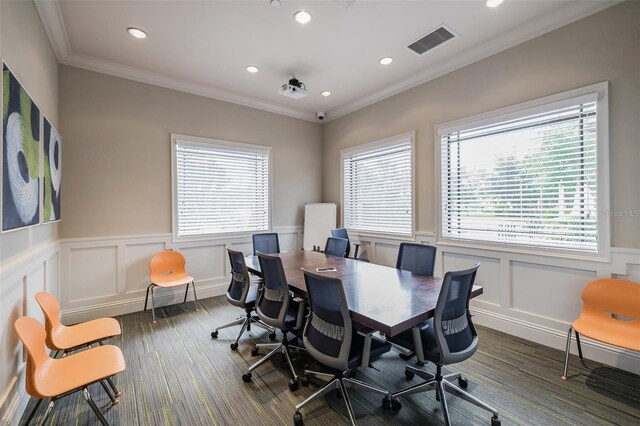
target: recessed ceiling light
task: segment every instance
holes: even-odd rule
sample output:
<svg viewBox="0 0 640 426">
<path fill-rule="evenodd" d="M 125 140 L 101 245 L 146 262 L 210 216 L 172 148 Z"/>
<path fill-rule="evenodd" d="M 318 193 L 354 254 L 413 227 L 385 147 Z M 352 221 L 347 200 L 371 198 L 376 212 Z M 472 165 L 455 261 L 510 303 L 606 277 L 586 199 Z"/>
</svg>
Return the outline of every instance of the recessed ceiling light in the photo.
<svg viewBox="0 0 640 426">
<path fill-rule="evenodd" d="M 391 57 L 384 57 L 379 60 L 379 63 L 383 65 L 387 65 L 393 62 L 393 58 Z"/>
<path fill-rule="evenodd" d="M 321 94 L 322 96 L 326 97 L 331 95 L 333 93 L 330 91 L 322 91 Z"/>
<path fill-rule="evenodd" d="M 499 6 L 500 5 L 505 1 L 503 0 L 485 0 L 485 5 L 490 8 L 494 8 Z"/>
<path fill-rule="evenodd" d="M 140 29 L 133 27 L 131 27 L 127 29 L 127 32 L 132 36 L 136 38 L 141 39 L 147 38 L 147 33 Z"/>
<path fill-rule="evenodd" d="M 260 69 L 256 66 L 251 65 L 246 67 L 246 70 L 251 73 L 257 73 L 259 70 Z"/>
<path fill-rule="evenodd" d="M 303 24 L 310 22 L 311 18 L 311 14 L 306 11 L 303 10 L 299 11 L 294 14 L 294 18 L 298 23 Z"/>
<path fill-rule="evenodd" d="M 276 7 L 278 7 L 280 4 L 281 3 L 280 0 L 270 0 L 270 2 L 271 6 Z"/>
</svg>

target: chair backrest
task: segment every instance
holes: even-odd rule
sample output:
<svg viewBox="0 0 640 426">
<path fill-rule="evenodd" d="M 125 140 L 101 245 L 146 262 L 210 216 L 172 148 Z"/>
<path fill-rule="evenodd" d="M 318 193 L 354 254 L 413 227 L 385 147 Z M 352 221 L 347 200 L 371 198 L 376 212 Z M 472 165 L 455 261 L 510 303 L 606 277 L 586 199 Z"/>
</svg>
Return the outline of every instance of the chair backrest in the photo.
<svg viewBox="0 0 640 426">
<path fill-rule="evenodd" d="M 260 234 L 252 234 L 253 248 L 253 256 L 257 255 L 258 252 L 268 254 L 275 254 L 280 253 L 279 240 L 277 233 L 264 233 Z"/>
<path fill-rule="evenodd" d="M 285 318 L 289 308 L 290 296 L 281 257 L 258 253 L 258 256 L 263 279 L 263 285 L 256 308 L 257 313 L 262 321 L 274 327 L 280 328 L 284 328 Z"/>
<path fill-rule="evenodd" d="M 413 243 L 401 243 L 399 249 L 396 265 L 396 269 L 406 270 L 417 274 L 424 275 L 433 276 L 434 267 L 437 248 L 435 246 Z"/>
<path fill-rule="evenodd" d="M 27 353 L 27 362 L 25 378 L 25 385 L 27 393 L 32 396 L 38 398 L 48 397 L 52 395 L 44 395 L 39 392 L 37 388 L 38 377 L 37 375 L 44 363 L 51 359 L 47 354 L 45 345 L 46 333 L 44 328 L 36 319 L 27 316 L 17 319 L 14 324 L 14 327 L 18 336 L 22 342 Z"/>
<path fill-rule="evenodd" d="M 245 262 L 243 252 L 227 249 L 231 266 L 231 273 L 232 271 L 231 281 L 226 294 L 227 299 L 232 305 L 243 307 L 245 303 L 249 290 L 251 284 L 249 274 Z"/>
<path fill-rule="evenodd" d="M 346 257 L 346 248 L 349 241 L 343 238 L 329 237 L 327 239 L 324 251 L 325 254 L 330 255 L 342 257 Z"/>
<path fill-rule="evenodd" d="M 470 297 L 479 264 L 467 270 L 446 272 L 434 313 L 434 332 L 440 356 L 439 364 L 443 365 L 461 362 L 471 357 L 477 348 L 477 333 L 473 324 L 469 308 Z"/>
<path fill-rule="evenodd" d="M 337 229 L 332 229 L 331 232 L 332 237 L 347 239 L 347 245 L 346 250 L 345 257 L 348 257 L 350 253 L 351 249 L 348 233 L 346 228 L 335 228 Z"/>
<path fill-rule="evenodd" d="M 353 335 L 352 324 L 344 290 L 341 280 L 313 273 L 303 269 L 310 306 L 310 313 L 303 334 L 304 345 L 310 355 L 319 362 L 333 368 L 347 371 L 349 354 Z"/>
<path fill-rule="evenodd" d="M 597 317 L 603 320 L 625 321 L 627 322 L 632 321 L 640 323 L 640 283 L 630 281 L 621 279 L 596 279 L 588 284 L 583 290 L 582 295 L 583 304 L 582 315 Z"/>
<path fill-rule="evenodd" d="M 35 298 L 41 309 L 45 318 L 46 342 L 47 347 L 53 350 L 58 350 L 65 349 L 56 344 L 56 337 L 58 333 L 62 331 L 64 327 L 59 318 L 59 304 L 56 298 L 49 293 L 43 291 L 36 294 Z"/>
<path fill-rule="evenodd" d="M 180 252 L 167 250 L 156 253 L 152 256 L 149 267 L 150 267 L 150 271 L 151 281 L 154 281 L 153 276 L 161 276 L 165 278 L 169 275 L 185 273 L 185 264 L 186 262 L 184 257 Z"/>
</svg>

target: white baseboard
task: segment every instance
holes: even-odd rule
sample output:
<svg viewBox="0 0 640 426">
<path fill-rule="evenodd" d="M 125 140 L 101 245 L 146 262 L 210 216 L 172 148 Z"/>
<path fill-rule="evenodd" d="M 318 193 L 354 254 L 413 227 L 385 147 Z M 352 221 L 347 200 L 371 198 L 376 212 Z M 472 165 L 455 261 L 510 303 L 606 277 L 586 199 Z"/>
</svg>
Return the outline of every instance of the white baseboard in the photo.
<svg viewBox="0 0 640 426">
<path fill-rule="evenodd" d="M 562 363 L 566 343 L 566 333 L 536 324 L 492 312 L 484 309 L 472 308 L 475 323 L 549 347 L 561 350 L 563 354 L 559 354 L 559 359 Z M 640 375 L 640 352 L 634 352 L 625 350 L 590 339 L 586 337 L 580 337 L 583 354 L 586 359 L 595 361 Z M 574 339 L 572 339 L 571 348 L 571 353 L 577 354 L 577 347 Z M 561 376 L 562 372 L 558 370 L 558 375 Z"/>
<path fill-rule="evenodd" d="M 145 297 L 136 296 L 112 302 L 97 304 L 80 308 L 64 310 L 61 314 L 63 321 L 68 324 L 72 324 L 102 317 L 111 317 L 136 312 L 142 311 L 144 307 Z M 157 293 L 155 297 L 155 306 L 160 307 L 178 303 L 182 303 L 184 295 L 184 287 L 180 287 L 169 291 L 164 290 L 164 293 Z M 226 281 L 196 287 L 199 300 L 211 297 L 219 296 L 225 294 L 229 283 Z M 193 301 L 193 294 L 190 289 L 187 302 Z M 149 312 L 151 308 L 151 300 L 149 300 L 148 308 Z"/>
</svg>

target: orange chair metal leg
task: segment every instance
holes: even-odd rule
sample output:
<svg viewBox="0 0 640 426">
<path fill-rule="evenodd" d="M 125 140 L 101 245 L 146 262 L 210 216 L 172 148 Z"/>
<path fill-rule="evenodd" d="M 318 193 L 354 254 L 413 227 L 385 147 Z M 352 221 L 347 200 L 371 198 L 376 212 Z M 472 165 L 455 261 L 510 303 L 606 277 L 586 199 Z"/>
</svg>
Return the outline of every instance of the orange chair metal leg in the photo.
<svg viewBox="0 0 640 426">
<path fill-rule="evenodd" d="M 196 291 L 195 281 L 191 282 L 194 296 L 194 302 L 196 307 L 196 311 L 199 311 L 198 304 L 197 296 Z"/>
<path fill-rule="evenodd" d="M 564 367 L 563 374 L 561 378 L 566 381 L 567 379 L 567 374 L 569 358 L 570 351 L 571 335 L 574 326 L 570 326 L 568 331 L 566 344 L 565 357 Z"/>
</svg>

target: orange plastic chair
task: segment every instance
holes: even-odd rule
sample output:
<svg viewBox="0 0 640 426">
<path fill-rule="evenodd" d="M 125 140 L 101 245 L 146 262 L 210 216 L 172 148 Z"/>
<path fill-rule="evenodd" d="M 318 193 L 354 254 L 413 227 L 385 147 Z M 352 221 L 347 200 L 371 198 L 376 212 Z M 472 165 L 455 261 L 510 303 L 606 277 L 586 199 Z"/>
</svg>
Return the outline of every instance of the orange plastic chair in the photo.
<svg viewBox="0 0 640 426">
<path fill-rule="evenodd" d="M 102 424 L 109 425 L 91 397 L 87 388 L 91 384 L 100 382 L 114 405 L 118 402 L 111 394 L 103 380 L 125 370 L 125 362 L 123 354 L 116 346 L 108 345 L 92 348 L 63 358 L 55 359 L 48 356 L 45 345 L 46 335 L 44 327 L 36 320 L 30 317 L 21 317 L 14 323 L 14 327 L 27 352 L 27 366 L 25 376 L 25 385 L 27 393 L 31 396 L 39 400 L 35 408 L 26 421 L 28 425 L 42 400 L 50 397 L 50 402 L 42 422 L 44 424 L 58 399 L 82 390 L 85 399 Z"/>
<path fill-rule="evenodd" d="M 153 322 L 156 323 L 154 297 L 154 291 L 155 287 L 169 288 L 183 285 L 187 285 L 183 304 L 187 299 L 189 285 L 192 285 L 196 310 L 198 312 L 197 297 L 194 278 L 185 272 L 185 259 L 181 253 L 173 251 L 163 251 L 156 254 L 151 258 L 150 265 L 150 277 L 151 283 L 147 288 L 144 310 L 147 311 L 147 304 L 149 296 L 149 292 L 151 289 L 152 309 L 152 314 Z"/>
<path fill-rule="evenodd" d="M 562 379 L 567 381 L 567 372 L 572 330 L 574 330 L 579 357 L 583 358 L 579 335 L 581 334 L 604 343 L 630 350 L 640 351 L 640 283 L 619 279 L 597 279 L 588 284 L 582 292 L 583 308 L 580 316 L 569 328 L 567 337 L 564 368 Z"/>
<path fill-rule="evenodd" d="M 35 297 L 44 315 L 46 332 L 46 343 L 49 348 L 56 351 L 61 351 L 65 354 L 83 347 L 92 345 L 121 334 L 121 330 L 119 322 L 113 318 L 102 318 L 70 326 L 66 326 L 62 324 L 59 318 L 59 304 L 56 298 L 48 292 L 38 292 Z"/>
</svg>

